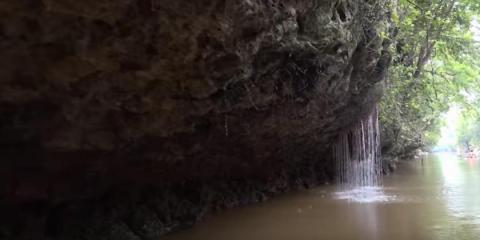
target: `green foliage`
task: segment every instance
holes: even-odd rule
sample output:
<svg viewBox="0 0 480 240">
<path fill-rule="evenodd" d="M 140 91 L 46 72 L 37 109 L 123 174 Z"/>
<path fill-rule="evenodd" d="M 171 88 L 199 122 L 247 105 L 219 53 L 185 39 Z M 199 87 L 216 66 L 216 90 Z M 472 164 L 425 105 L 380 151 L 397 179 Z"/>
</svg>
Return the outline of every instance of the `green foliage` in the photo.
<svg viewBox="0 0 480 240">
<path fill-rule="evenodd" d="M 480 118 L 479 113 L 466 110 L 464 110 L 461 116 L 457 125 L 457 139 L 459 147 L 466 150 L 474 148 L 480 148 Z"/>
<path fill-rule="evenodd" d="M 479 78 L 480 74 L 480 67 L 476 60 L 480 58 L 479 45 L 475 42 L 471 28 L 472 19 L 480 12 L 480 1 L 470 0 L 398 0 L 397 5 L 392 14 L 392 21 L 396 24 L 398 32 L 396 38 L 394 59 L 385 88 L 385 95 L 380 104 L 380 119 L 383 126 L 384 148 L 389 154 L 409 156 L 409 152 L 421 147 L 434 144 L 439 137 L 441 124 L 440 117 L 454 103 L 462 106 L 470 111 L 476 111 L 477 105 L 471 101 L 471 96 L 480 96 Z"/>
</svg>

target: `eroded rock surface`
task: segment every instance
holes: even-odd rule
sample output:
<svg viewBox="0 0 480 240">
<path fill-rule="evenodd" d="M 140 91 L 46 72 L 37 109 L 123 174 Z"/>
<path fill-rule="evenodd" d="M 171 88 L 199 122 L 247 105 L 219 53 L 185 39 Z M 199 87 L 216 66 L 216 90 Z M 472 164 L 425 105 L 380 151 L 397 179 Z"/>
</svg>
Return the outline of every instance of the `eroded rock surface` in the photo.
<svg viewBox="0 0 480 240">
<path fill-rule="evenodd" d="M 167 232 L 195 221 L 212 210 L 241 205 L 301 186 L 311 186 L 332 179 L 329 145 L 339 133 L 370 112 L 381 94 L 380 84 L 390 61 L 386 42 L 380 37 L 387 27 L 384 2 L 379 0 L 303 0 L 291 1 L 269 0 L 168 1 L 160 0 L 8 0 L 0 3 L 0 153 L 2 157 L 0 172 L 0 195 L 7 214 L 0 230 L 0 236 L 34 239 L 154 239 Z"/>
</svg>

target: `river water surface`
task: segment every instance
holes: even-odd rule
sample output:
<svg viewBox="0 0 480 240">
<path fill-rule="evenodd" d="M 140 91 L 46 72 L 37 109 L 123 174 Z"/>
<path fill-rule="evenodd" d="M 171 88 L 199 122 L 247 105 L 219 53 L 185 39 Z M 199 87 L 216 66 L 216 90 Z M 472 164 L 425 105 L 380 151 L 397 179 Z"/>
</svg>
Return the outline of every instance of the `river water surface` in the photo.
<svg viewBox="0 0 480 240">
<path fill-rule="evenodd" d="M 351 191 L 339 190 L 339 186 L 326 186 L 282 197 L 257 205 L 224 211 L 189 229 L 172 234 L 163 238 L 169 240 L 322 240 L 384 240 L 480 240 L 480 164 L 478 160 L 457 158 L 455 154 L 442 153 L 430 156 L 422 162 L 420 160 L 403 163 L 395 173 L 383 178 L 383 187 Z"/>
</svg>

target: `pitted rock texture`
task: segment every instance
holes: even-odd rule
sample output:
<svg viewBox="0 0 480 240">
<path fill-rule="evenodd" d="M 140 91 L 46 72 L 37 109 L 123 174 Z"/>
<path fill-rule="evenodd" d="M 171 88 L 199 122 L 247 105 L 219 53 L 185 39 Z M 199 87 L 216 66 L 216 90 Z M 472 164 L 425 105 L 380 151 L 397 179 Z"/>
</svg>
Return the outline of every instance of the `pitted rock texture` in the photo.
<svg viewBox="0 0 480 240">
<path fill-rule="evenodd" d="M 226 205 L 221 196 L 235 190 L 212 187 L 223 184 L 239 189 L 232 199 L 239 205 L 258 198 L 247 196 L 252 193 L 283 192 L 296 186 L 318 184 L 331 178 L 329 149 L 335 137 L 372 110 L 381 94 L 381 84 L 390 61 L 386 42 L 380 36 L 387 23 L 381 0 L 300 0 L 294 1 L 266 0 L 201 0 L 197 1 L 135 0 L 8 0 L 0 3 L 0 151 L 2 156 L 0 172 L 0 193 L 2 206 L 8 206 L 18 221 L 9 221 L 9 227 L 0 228 L 0 236 L 38 236 L 46 236 L 50 239 L 60 238 L 73 222 L 63 221 L 71 211 L 94 214 L 96 219 L 108 219 L 95 226 L 116 226 L 100 230 L 83 230 L 84 239 L 101 239 L 118 238 L 114 233 L 119 229 L 130 229 L 122 239 L 151 239 L 140 234 L 130 222 L 139 214 L 147 220 L 150 213 L 137 213 L 128 199 L 150 199 L 148 193 L 163 195 L 164 189 L 191 189 L 193 185 L 199 195 L 190 203 L 210 209 Z M 159 223 L 178 221 L 179 225 L 201 216 L 198 212 L 187 214 L 190 220 L 181 221 L 179 216 L 158 222 L 156 236 L 173 229 Z M 103 202 L 120 203 L 123 215 L 102 214 Z M 287 186 L 276 191 L 278 181 Z M 176 193 L 176 199 L 189 194 Z M 207 197 L 202 192 L 216 192 Z M 158 196 L 151 199 L 166 200 Z"/>
</svg>

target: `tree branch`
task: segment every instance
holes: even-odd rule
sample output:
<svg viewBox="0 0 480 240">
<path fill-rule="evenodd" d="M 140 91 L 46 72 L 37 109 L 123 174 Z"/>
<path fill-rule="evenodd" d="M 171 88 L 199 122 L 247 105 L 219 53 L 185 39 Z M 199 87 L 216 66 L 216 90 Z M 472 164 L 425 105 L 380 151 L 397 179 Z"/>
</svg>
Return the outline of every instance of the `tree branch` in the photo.
<svg viewBox="0 0 480 240">
<path fill-rule="evenodd" d="M 409 0 L 406 0 L 407 2 L 419 9 L 423 12 L 426 12 L 426 10 L 417 4 Z"/>
</svg>

